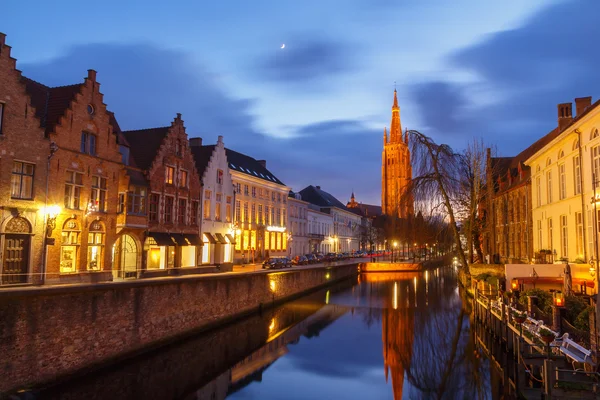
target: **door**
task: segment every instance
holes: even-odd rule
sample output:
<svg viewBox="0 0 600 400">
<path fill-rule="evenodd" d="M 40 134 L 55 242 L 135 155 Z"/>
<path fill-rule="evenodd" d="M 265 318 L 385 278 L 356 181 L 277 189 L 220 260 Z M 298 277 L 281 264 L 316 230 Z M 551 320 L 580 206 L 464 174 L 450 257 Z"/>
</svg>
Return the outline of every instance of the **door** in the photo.
<svg viewBox="0 0 600 400">
<path fill-rule="evenodd" d="M 30 246 L 30 236 L 21 234 L 6 234 L 4 242 L 4 252 L 2 270 L 2 284 L 6 284 L 27 283 L 28 279 L 29 250 Z"/>
</svg>

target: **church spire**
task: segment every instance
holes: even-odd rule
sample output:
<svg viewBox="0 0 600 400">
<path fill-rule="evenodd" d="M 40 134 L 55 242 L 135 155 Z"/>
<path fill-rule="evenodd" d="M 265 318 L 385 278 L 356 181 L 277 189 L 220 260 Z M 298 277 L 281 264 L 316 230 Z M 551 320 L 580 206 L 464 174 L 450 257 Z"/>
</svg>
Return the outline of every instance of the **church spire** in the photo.
<svg viewBox="0 0 600 400">
<path fill-rule="evenodd" d="M 396 88 L 394 91 L 394 99 L 392 109 L 392 119 L 390 129 L 390 143 L 399 143 L 403 141 L 402 134 L 402 129 L 400 119 L 400 110 L 398 105 L 397 94 Z"/>
<path fill-rule="evenodd" d="M 388 128 L 384 127 L 384 136 L 383 134 L 384 145 L 388 143 L 388 140 L 387 129 Z"/>
</svg>

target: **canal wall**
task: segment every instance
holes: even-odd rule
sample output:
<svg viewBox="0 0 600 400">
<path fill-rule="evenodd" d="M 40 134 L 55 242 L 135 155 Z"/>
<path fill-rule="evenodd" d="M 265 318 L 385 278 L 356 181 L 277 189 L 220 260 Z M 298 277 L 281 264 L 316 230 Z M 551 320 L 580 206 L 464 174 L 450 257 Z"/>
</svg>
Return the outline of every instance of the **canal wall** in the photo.
<svg viewBox="0 0 600 400">
<path fill-rule="evenodd" d="M 108 362 L 168 343 L 191 334 L 212 328 L 284 302 L 316 288 L 355 276 L 357 272 L 357 264 L 324 268 L 319 267 L 279 272 L 176 277 L 164 279 L 34 288 L 0 291 L 0 393 L 54 380 L 84 368 Z"/>
</svg>

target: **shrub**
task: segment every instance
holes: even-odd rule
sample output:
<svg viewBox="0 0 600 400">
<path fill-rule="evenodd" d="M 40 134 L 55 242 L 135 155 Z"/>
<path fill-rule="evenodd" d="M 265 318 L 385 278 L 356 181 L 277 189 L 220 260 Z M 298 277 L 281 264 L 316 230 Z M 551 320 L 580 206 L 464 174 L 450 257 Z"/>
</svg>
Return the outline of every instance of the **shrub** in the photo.
<svg viewBox="0 0 600 400">
<path fill-rule="evenodd" d="M 578 329 L 586 331 L 589 331 L 589 316 L 591 312 L 594 312 L 594 308 L 591 306 L 587 306 L 576 318 L 574 321 L 573 325 Z"/>
<path fill-rule="evenodd" d="M 565 299 L 566 316 L 567 320 L 573 324 L 580 314 L 588 307 L 589 303 L 585 301 L 582 297 L 572 295 L 570 296 L 566 296 Z"/>
<path fill-rule="evenodd" d="M 537 305 L 539 309 L 543 312 L 547 314 L 551 314 L 552 312 L 553 297 L 551 293 L 540 289 L 528 289 L 520 294 L 519 303 L 526 308 L 528 304 L 528 296 L 537 296 Z"/>
</svg>

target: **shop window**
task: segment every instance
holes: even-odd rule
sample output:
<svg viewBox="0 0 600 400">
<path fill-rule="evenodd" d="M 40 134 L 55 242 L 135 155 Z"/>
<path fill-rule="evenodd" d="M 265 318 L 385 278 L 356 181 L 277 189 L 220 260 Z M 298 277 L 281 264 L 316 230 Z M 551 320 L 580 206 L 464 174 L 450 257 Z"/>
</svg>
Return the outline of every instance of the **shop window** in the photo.
<svg viewBox="0 0 600 400">
<path fill-rule="evenodd" d="M 93 221 L 90 226 L 88 234 L 87 270 L 97 271 L 102 270 L 103 265 L 104 247 L 105 234 L 103 224 L 98 221 Z"/>
<path fill-rule="evenodd" d="M 77 257 L 80 244 L 80 238 L 81 230 L 79 225 L 75 219 L 69 219 L 64 223 L 62 231 L 61 241 L 60 270 L 61 273 L 73 273 L 77 272 Z"/>
<path fill-rule="evenodd" d="M 244 250 L 248 250 L 250 248 L 249 243 L 249 236 L 250 232 L 248 230 L 244 230 L 243 233 L 243 248 Z"/>
<path fill-rule="evenodd" d="M 265 250 L 269 250 L 271 249 L 270 242 L 270 237 L 271 233 L 270 232 L 266 232 L 264 233 L 265 241 Z"/>
<path fill-rule="evenodd" d="M 196 266 L 196 247 L 194 246 L 182 246 L 180 247 L 181 251 L 181 267 L 192 267 Z"/>
<path fill-rule="evenodd" d="M 202 258 L 202 264 L 209 264 L 210 262 L 210 242 L 207 236 L 203 234 Z"/>
<path fill-rule="evenodd" d="M 159 246 L 153 238 L 149 237 L 146 240 L 145 248 L 147 252 L 147 269 L 166 269 L 174 267 L 175 251 L 175 246 Z"/>
</svg>

